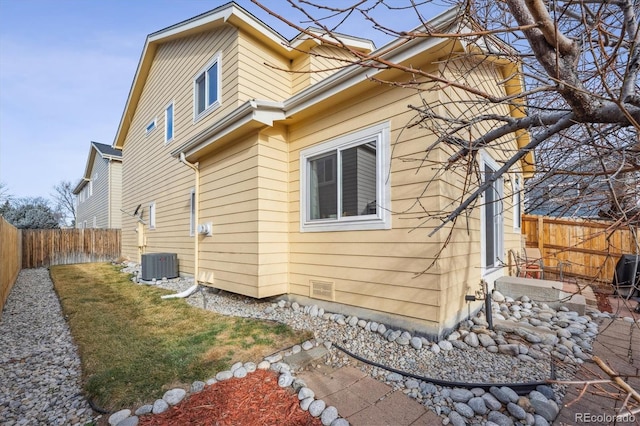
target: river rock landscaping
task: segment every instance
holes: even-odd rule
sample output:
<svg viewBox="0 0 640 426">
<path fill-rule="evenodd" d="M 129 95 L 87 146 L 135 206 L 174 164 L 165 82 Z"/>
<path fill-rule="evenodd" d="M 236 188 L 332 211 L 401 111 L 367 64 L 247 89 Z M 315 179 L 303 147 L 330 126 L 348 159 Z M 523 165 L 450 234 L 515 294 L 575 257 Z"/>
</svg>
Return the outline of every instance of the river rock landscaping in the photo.
<svg viewBox="0 0 640 426">
<path fill-rule="evenodd" d="M 557 379 L 571 379 L 577 366 L 590 358 L 591 345 L 598 331 L 594 318 L 607 315 L 591 309 L 585 316 L 562 307 L 557 310 L 532 301 L 526 295 L 516 300 L 493 292 L 492 314 L 494 322 L 493 330 L 489 330 L 487 319 L 483 312 L 464 322 L 445 339 L 434 341 L 361 318 L 326 312 L 316 305 L 303 306 L 285 301 L 262 301 L 201 286 L 199 291 L 186 300 L 194 306 L 224 314 L 279 321 L 294 328 L 313 330 L 315 339 L 302 345 L 307 350 L 322 344 L 330 351 L 324 363 L 337 367 L 355 362 L 340 347 L 367 360 L 404 373 L 392 372 L 384 368 L 366 363 L 358 363 L 360 367 L 373 377 L 397 388 L 437 413 L 445 424 L 505 424 L 539 425 L 550 424 L 559 411 L 563 387 L 539 385 L 525 395 L 518 395 L 504 383 L 542 382 L 552 376 L 552 360 Z M 188 278 L 139 284 L 155 285 L 181 292 L 194 284 Z M 428 378 L 454 382 L 497 384 L 483 389 L 471 386 L 467 389 L 436 385 L 430 382 Z M 280 361 L 268 368 L 285 369 L 279 382 L 292 385 L 295 380 L 295 371 Z M 129 265 L 124 272 L 137 273 L 137 265 Z M 308 402 L 300 405 L 308 410 Z"/>
<path fill-rule="evenodd" d="M 327 312 L 317 305 L 303 306 L 285 301 L 262 301 L 201 286 L 198 291 L 185 300 L 193 306 L 222 314 L 278 321 L 297 329 L 313 330 L 315 339 L 262 360 L 248 360 L 212 377 L 193 383 L 190 390 L 174 389 L 158 400 L 110 415 L 109 424 L 134 425 L 143 417 L 161 413 L 209 386 L 233 378 L 242 378 L 259 370 L 276 371 L 280 388 L 291 388 L 298 396 L 301 408 L 326 425 L 348 425 L 335 409 L 314 398 L 313 390 L 296 377 L 296 371 L 283 361 L 283 356 L 323 345 L 329 352 L 322 362 L 332 366 L 355 365 L 373 377 L 401 390 L 439 415 L 443 424 L 549 425 L 557 414 L 562 396 L 562 387 L 539 385 L 520 396 L 505 384 L 524 382 L 541 382 L 552 376 L 552 360 L 557 379 L 571 379 L 576 366 L 589 359 L 592 342 L 599 330 L 593 318 L 609 315 L 588 309 L 588 315 L 580 315 L 565 308 L 555 310 L 544 304 L 535 303 L 525 296 L 515 300 L 494 292 L 492 311 L 494 326 L 491 331 L 483 311 L 464 322 L 443 340 L 435 341 L 362 318 Z M 43 422 L 50 424 L 83 424 L 91 420 L 93 415 L 79 388 L 79 361 L 46 270 L 25 270 L 21 275 L 8 301 L 0 326 L 0 365 L 0 382 L 9 384 L 0 391 L 0 423 L 13 425 Z M 193 279 L 181 278 L 137 284 L 154 285 L 179 292 L 193 286 Z M 31 320 L 44 309 L 29 297 L 33 293 L 48 301 L 46 324 Z M 487 386 L 446 386 L 433 384 L 429 378 L 445 381 L 477 383 Z M 337 347 L 344 349 L 369 362 L 357 362 Z M 137 274 L 138 265 L 127 264 L 123 272 Z M 44 357 L 50 357 L 47 368 L 35 366 Z M 18 369 L 22 361 L 35 363 L 30 369 Z M 61 376 L 67 377 L 71 384 L 61 384 Z M 17 303 L 24 305 L 14 312 L 11 306 Z M 19 321 L 18 314 L 27 316 Z M 28 340 L 25 335 L 36 336 Z"/>
</svg>

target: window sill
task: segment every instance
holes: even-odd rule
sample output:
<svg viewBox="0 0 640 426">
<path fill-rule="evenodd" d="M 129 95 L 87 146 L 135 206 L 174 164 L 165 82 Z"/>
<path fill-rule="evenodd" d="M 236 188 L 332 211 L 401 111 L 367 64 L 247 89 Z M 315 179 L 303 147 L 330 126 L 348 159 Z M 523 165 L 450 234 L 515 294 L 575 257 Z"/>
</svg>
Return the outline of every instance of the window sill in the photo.
<svg viewBox="0 0 640 426">
<path fill-rule="evenodd" d="M 216 102 L 209 106 L 204 110 L 202 112 L 195 115 L 193 120 L 194 124 L 201 120 L 202 119 L 207 116 L 215 110 L 221 106 L 219 105 L 221 105 L 219 101 L 216 101 Z"/>
<path fill-rule="evenodd" d="M 311 221 L 301 223 L 300 232 L 331 232 L 350 231 L 373 230 L 378 230 L 391 229 L 391 222 L 378 218 L 373 219 L 366 219 L 347 221 L 349 220 L 335 221 Z"/>
</svg>

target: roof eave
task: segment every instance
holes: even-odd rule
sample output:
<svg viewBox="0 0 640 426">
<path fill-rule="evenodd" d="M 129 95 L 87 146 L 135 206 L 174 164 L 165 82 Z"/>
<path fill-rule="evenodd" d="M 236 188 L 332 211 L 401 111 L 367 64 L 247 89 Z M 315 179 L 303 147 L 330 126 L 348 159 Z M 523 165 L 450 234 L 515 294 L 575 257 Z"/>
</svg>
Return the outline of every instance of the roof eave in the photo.
<svg viewBox="0 0 640 426">
<path fill-rule="evenodd" d="M 177 157 L 183 152 L 187 158 L 191 159 L 204 149 L 209 147 L 213 144 L 238 132 L 250 129 L 258 129 L 267 126 L 272 126 L 275 121 L 283 120 L 285 116 L 282 102 L 276 102 L 255 100 L 251 100 L 244 103 L 230 113 L 226 115 L 180 146 L 170 152 L 172 156 Z"/>
</svg>

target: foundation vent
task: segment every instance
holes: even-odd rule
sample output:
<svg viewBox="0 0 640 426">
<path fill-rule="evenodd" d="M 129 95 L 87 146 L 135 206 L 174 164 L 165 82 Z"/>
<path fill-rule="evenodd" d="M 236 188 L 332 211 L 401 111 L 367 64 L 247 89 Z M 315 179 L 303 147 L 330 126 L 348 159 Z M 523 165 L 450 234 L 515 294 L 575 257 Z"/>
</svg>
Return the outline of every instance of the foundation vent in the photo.
<svg viewBox="0 0 640 426">
<path fill-rule="evenodd" d="M 310 281 L 311 287 L 311 293 L 310 297 L 324 300 L 333 301 L 335 300 L 335 285 L 333 282 L 315 281 Z"/>
</svg>

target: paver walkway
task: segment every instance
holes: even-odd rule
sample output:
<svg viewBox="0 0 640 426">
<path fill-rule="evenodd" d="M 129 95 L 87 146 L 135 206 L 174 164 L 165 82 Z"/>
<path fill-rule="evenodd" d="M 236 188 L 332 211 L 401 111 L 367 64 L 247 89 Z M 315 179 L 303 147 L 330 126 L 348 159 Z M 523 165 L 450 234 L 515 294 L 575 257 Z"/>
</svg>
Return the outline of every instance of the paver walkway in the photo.
<svg viewBox="0 0 640 426">
<path fill-rule="evenodd" d="M 373 378 L 356 368 L 348 366 L 336 369 L 322 365 L 298 374 L 315 393 L 315 397 L 323 400 L 329 405 L 335 406 L 341 416 L 347 419 L 352 426 L 406 426 L 437 425 L 442 424 L 442 419 L 422 405 L 399 390 L 395 390 L 391 387 Z"/>
<path fill-rule="evenodd" d="M 596 387 L 590 386 L 588 390 L 580 397 L 584 385 L 569 385 L 559 415 L 553 425 L 580 425 L 591 424 L 606 425 L 610 424 L 625 425 L 640 424 L 640 415 L 636 415 L 634 422 L 615 422 L 615 418 L 626 395 L 619 387 L 612 384 L 601 384 Z M 615 371 L 636 391 L 640 391 L 640 326 L 620 319 L 600 319 L 600 331 L 593 346 L 593 354 L 600 358 Z M 609 379 L 608 375 L 595 363 L 587 363 L 577 373 L 575 380 L 588 380 Z M 636 408 L 640 404 L 635 403 Z"/>
</svg>

